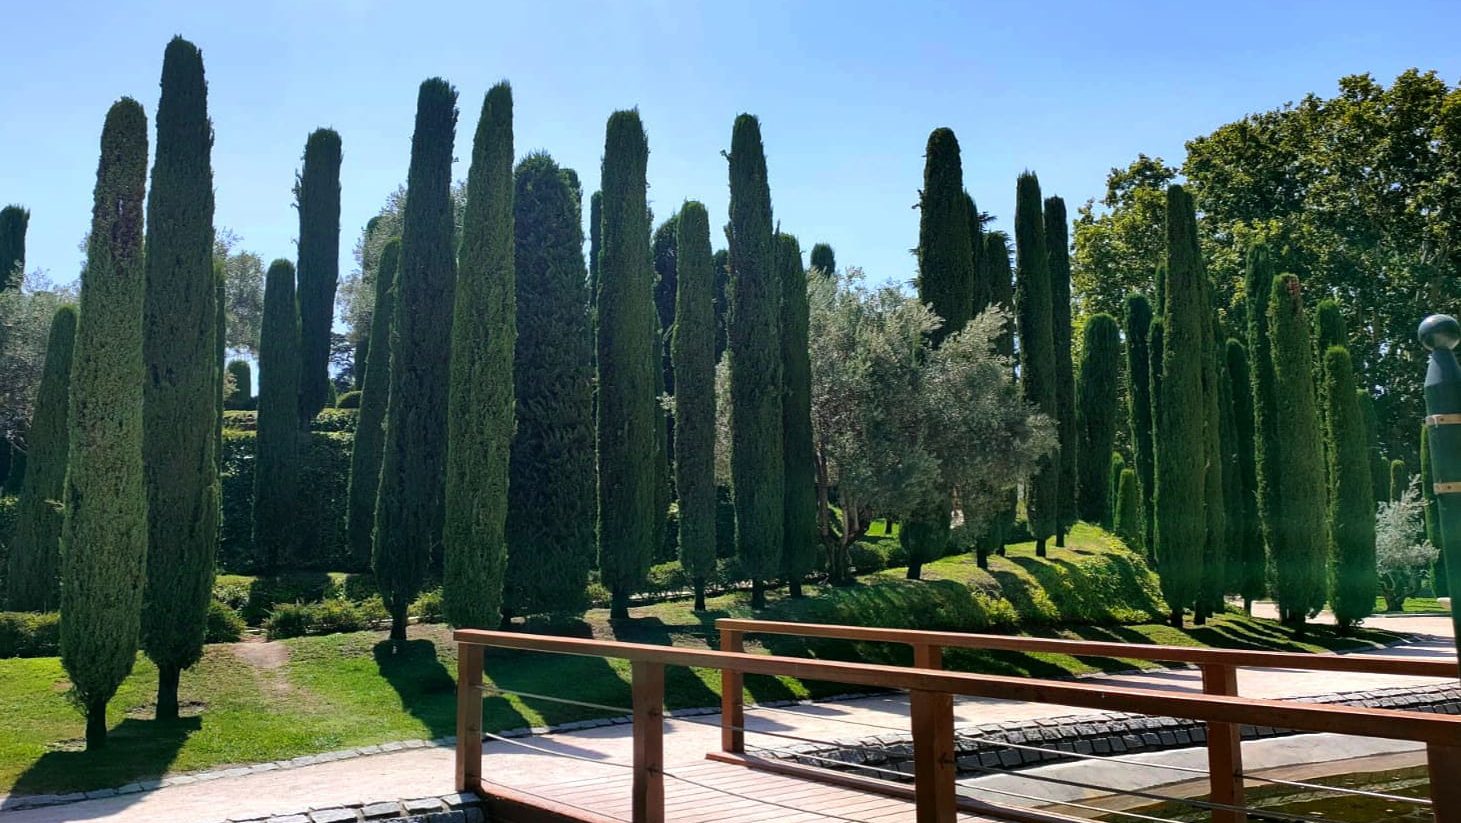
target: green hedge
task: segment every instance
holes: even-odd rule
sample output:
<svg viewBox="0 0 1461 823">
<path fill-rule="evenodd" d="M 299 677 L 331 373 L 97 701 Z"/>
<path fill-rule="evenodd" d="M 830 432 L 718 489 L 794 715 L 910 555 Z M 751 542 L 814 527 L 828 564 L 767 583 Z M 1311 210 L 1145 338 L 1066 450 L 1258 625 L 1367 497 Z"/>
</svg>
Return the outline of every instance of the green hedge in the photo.
<svg viewBox="0 0 1461 823">
<path fill-rule="evenodd" d="M 20 612 L 0 612 L 0 659 L 15 657 L 36 657 L 55 656 L 59 654 L 59 614 L 55 612 L 42 613 Z"/>
<path fill-rule="evenodd" d="M 306 548 L 302 555 L 312 558 L 306 568 L 322 570 L 350 569 L 350 554 L 346 543 L 345 516 L 353 433 L 342 430 L 308 432 L 301 449 L 299 525 Z M 253 431 L 225 428 L 223 435 L 223 520 L 218 562 L 220 570 L 232 573 L 248 573 L 260 569 L 263 558 L 256 552 L 253 542 L 252 510 L 254 485 L 255 435 Z M 353 420 L 353 411 L 328 409 L 319 416 L 322 421 L 333 411 Z"/>
<path fill-rule="evenodd" d="M 18 498 L 13 496 L 0 496 L 0 593 L 6 592 L 6 576 L 8 572 L 8 562 L 9 546 L 19 508 L 18 503 Z"/>
<path fill-rule="evenodd" d="M 323 409 L 311 423 L 310 430 L 314 432 L 354 432 L 358 412 L 357 408 L 339 408 L 331 407 Z M 228 409 L 223 412 L 224 420 L 224 430 L 254 431 L 257 423 L 257 410 Z"/>
</svg>

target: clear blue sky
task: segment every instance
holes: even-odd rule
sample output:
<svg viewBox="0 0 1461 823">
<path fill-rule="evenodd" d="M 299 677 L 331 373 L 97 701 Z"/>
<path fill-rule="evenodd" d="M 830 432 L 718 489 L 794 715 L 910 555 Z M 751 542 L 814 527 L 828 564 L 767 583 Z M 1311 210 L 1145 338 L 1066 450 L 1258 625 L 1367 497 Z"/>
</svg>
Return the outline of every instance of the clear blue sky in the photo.
<svg viewBox="0 0 1461 823">
<path fill-rule="evenodd" d="M 204 50 L 215 131 L 216 219 L 266 259 L 293 256 L 297 224 L 290 191 L 306 135 L 319 125 L 337 128 L 344 142 L 342 268 L 365 221 L 405 177 L 417 84 L 425 77 L 443 75 L 461 91 L 455 176 L 463 178 L 483 93 L 499 78 L 514 84 L 517 152 L 546 149 L 596 189 L 606 116 L 614 109 L 639 106 L 649 135 L 650 200 L 661 220 L 688 197 L 706 202 L 716 227 L 725 221 L 727 196 L 726 149 L 734 116 L 744 110 L 761 116 L 776 219 L 804 243 L 831 242 L 841 265 L 862 265 L 875 280 L 911 278 L 923 147 L 930 129 L 950 125 L 962 142 L 966 185 L 1001 228 L 1010 228 L 1016 175 L 1026 167 L 1038 171 L 1046 193 L 1064 195 L 1071 209 L 1102 192 L 1105 171 L 1144 152 L 1180 162 L 1184 140 L 1232 119 L 1316 92 L 1332 95 L 1338 76 L 1368 71 L 1387 82 L 1406 67 L 1434 68 L 1453 84 L 1461 73 L 1461 4 L 1413 1 L 1393 12 L 1371 2 L 1191 3 L 684 2 L 455 3 L 366 0 L 260 0 L 244 3 L 45 0 L 7 3 L 0 77 L 0 200 L 32 208 L 28 262 L 66 283 L 79 271 L 78 242 L 87 226 L 101 120 L 112 100 L 130 94 L 155 111 L 162 50 L 173 33 L 185 35 Z"/>
</svg>

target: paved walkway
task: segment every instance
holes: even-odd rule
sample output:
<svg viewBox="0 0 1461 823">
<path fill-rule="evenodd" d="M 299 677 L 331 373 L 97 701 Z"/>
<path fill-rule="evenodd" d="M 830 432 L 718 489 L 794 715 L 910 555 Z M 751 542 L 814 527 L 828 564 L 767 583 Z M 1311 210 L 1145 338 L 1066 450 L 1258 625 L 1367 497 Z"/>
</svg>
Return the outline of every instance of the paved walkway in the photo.
<svg viewBox="0 0 1461 823">
<path fill-rule="evenodd" d="M 79 820 L 130 822 L 235 820 L 297 813 L 306 809 L 449 794 L 452 790 L 453 750 L 429 747 L 164 788 L 155 791 L 0 814 L 3 823 L 55 823 Z M 506 743 L 485 745 L 485 772 L 491 780 L 522 789 L 613 774 L 632 761 L 631 728 L 619 725 L 531 738 L 523 742 L 548 752 L 573 755 L 574 760 Z M 799 706 L 780 710 L 748 710 L 748 727 L 823 740 L 878 734 L 878 730 L 907 731 L 907 699 L 891 695 Z M 1239 690 L 1246 696 L 1277 698 L 1312 696 L 1334 692 L 1449 682 L 1427 678 L 1271 669 L 1249 669 L 1239 672 Z M 667 772 L 704 762 L 704 753 L 719 748 L 718 713 L 698 717 L 666 720 L 664 747 Z M 1456 654 L 1450 616 L 1373 617 L 1366 625 L 1416 634 L 1419 642 L 1384 650 L 1383 654 L 1446 657 Z M 956 703 L 957 722 L 980 723 L 1079 714 L 1084 710 L 1014 701 L 970 698 Z M 1193 691 L 1200 690 L 1200 676 L 1196 670 L 1168 670 L 1144 673 L 1086 678 L 1083 682 Z M 748 743 L 773 746 L 790 742 L 752 736 Z"/>
</svg>

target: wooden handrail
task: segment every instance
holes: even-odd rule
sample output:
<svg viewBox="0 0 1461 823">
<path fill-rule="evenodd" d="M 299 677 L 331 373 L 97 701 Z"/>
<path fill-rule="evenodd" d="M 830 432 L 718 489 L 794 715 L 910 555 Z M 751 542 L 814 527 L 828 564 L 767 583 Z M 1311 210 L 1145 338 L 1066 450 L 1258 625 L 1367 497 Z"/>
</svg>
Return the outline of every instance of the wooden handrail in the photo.
<svg viewBox="0 0 1461 823">
<path fill-rule="evenodd" d="M 731 618 L 716 619 L 717 629 L 748 634 L 769 634 L 867 642 L 882 642 L 947 648 L 1058 653 L 1079 657 L 1111 657 L 1198 665 L 1217 664 L 1241 668 L 1283 668 L 1448 678 L 1454 678 L 1461 674 L 1457 659 L 1424 659 L 1394 656 L 1338 654 L 1202 648 L 1148 644 L 1134 644 L 1004 635 L 786 622 Z"/>
</svg>

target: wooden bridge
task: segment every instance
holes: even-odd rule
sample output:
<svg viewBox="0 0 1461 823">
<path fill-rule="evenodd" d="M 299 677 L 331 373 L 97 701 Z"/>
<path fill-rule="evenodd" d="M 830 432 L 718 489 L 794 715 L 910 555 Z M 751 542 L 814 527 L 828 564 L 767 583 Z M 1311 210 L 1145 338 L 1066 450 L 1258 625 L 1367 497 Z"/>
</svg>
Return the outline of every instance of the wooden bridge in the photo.
<svg viewBox="0 0 1461 823">
<path fill-rule="evenodd" d="M 1461 821 L 1461 717 L 1383 709 L 1247 698 L 1237 695 L 1237 669 L 1252 667 L 1456 678 L 1456 660 L 1227 650 L 728 619 L 720 619 L 720 649 L 708 650 L 477 630 L 459 630 L 458 719 L 456 782 L 459 790 L 477 792 L 488 800 L 493 821 L 634 821 L 869 821 L 1061 823 L 1083 819 L 1048 811 L 997 805 L 957 791 L 953 702 L 955 696 L 992 698 L 1204 721 L 1207 725 L 1209 799 L 1192 803 L 1209 810 L 1213 823 L 1244 823 L 1248 818 L 1239 731 L 1243 724 L 1423 743 L 1432 781 L 1428 805 L 1436 821 Z M 484 649 L 490 647 L 627 660 L 632 672 L 633 757 L 612 773 L 506 786 L 493 782 L 490 761 L 483 758 L 482 709 Z M 743 687 L 746 674 L 792 677 L 908 692 L 915 768 L 912 783 L 873 778 L 747 754 Z M 949 648 L 1058 653 L 1079 657 L 1113 657 L 1195 665 L 1202 673 L 1203 694 L 1089 684 L 1073 681 L 947 672 L 941 669 L 942 651 Z M 701 762 L 667 770 L 664 757 L 664 680 L 667 665 L 719 669 L 722 678 L 721 745 Z M 909 645 L 914 651 L 912 668 L 745 653 L 746 634 L 771 634 Z M 1078 805 L 1051 801 L 1051 808 Z"/>
</svg>

